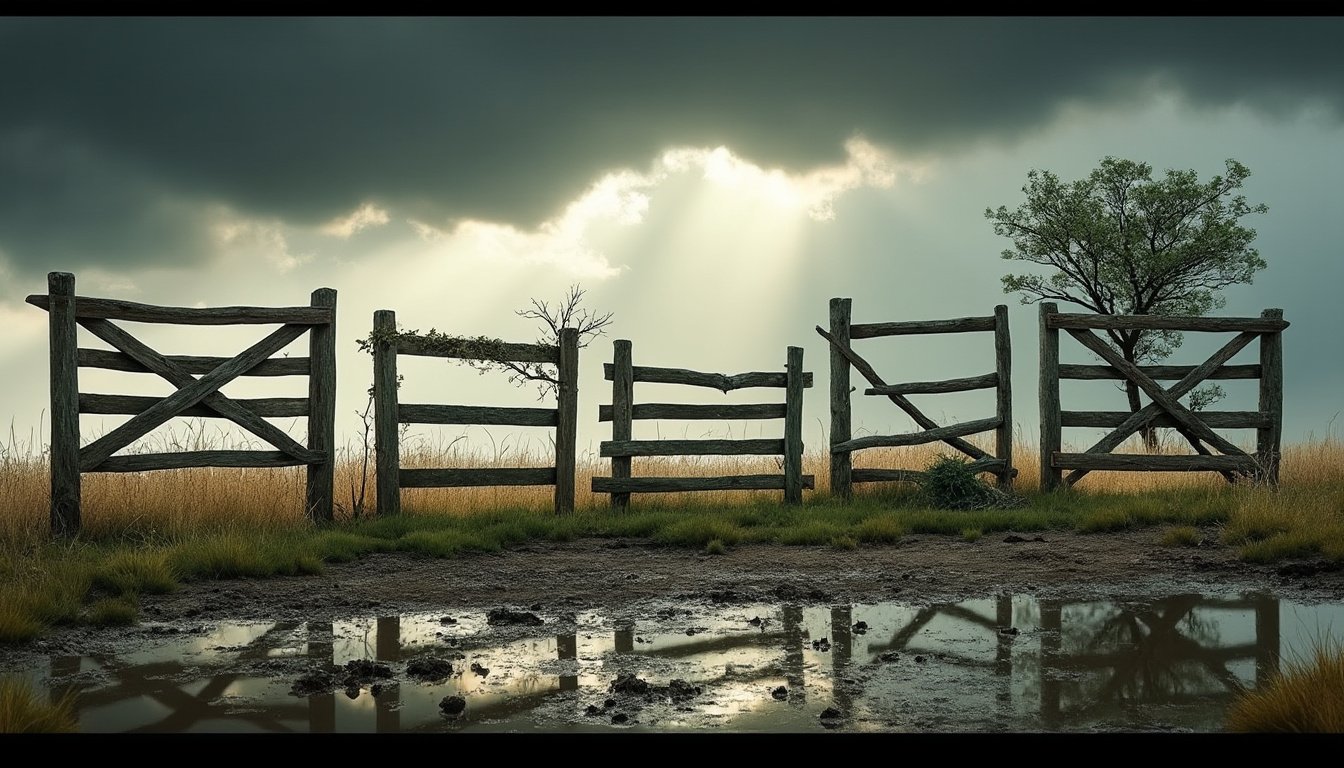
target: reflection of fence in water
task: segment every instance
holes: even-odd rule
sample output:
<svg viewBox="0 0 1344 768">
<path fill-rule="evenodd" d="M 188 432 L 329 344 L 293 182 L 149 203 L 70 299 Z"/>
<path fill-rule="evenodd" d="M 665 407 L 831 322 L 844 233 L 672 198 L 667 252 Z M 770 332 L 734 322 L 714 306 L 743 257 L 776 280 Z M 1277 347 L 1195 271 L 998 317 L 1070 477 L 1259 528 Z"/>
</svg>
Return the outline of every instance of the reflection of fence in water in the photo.
<svg viewBox="0 0 1344 768">
<path fill-rule="evenodd" d="M 297 704 L 258 703 L 240 711 L 229 701 L 216 701 L 231 685 L 249 676 L 238 671 L 215 674 L 194 694 L 185 689 L 199 679 L 182 683 L 178 678 L 190 669 L 180 661 L 169 660 L 140 664 L 125 664 L 114 657 L 92 656 L 93 660 L 116 679 L 115 685 L 94 690 L 83 690 L 88 686 L 77 683 L 52 684 L 50 693 L 52 701 L 73 693 L 77 714 L 92 709 L 146 697 L 170 711 L 158 719 L 131 729 L 135 732 L 165 731 L 174 732 L 185 731 L 206 720 L 217 719 L 241 720 L 266 731 L 287 732 L 295 729 L 287 723 L 302 722 L 306 716 L 317 722 L 311 701 L 308 706 Z M 277 640 L 301 626 L 301 622 L 279 622 L 249 643 L 239 655 L 238 660 L 262 659 L 278 646 Z M 79 673 L 81 656 L 52 656 L 50 663 L 53 680 L 67 678 Z"/>
<path fill-rule="evenodd" d="M 1065 626 L 1065 608 L 1086 604 L 1082 601 L 1038 600 L 1040 645 L 1036 659 L 1039 671 L 1040 712 L 1046 725 L 1056 725 L 1063 719 L 1065 676 L 1073 673 L 1100 672 L 1106 675 L 1090 694 L 1079 683 L 1072 692 L 1087 703 L 1075 710 L 1081 713 L 1125 700 L 1184 704 L 1196 699 L 1227 700 L 1246 688 L 1227 665 L 1236 660 L 1254 660 L 1256 685 L 1262 684 L 1277 670 L 1280 648 L 1278 600 L 1263 596 L 1227 599 L 1185 595 L 1160 600 L 1140 608 L 1118 605 L 1097 624 Z M 996 642 L 995 672 L 1003 681 L 995 697 L 1002 706 L 1012 703 L 1010 681 L 1013 673 L 1012 634 L 998 631 L 1013 626 L 1013 596 L 1005 594 L 996 599 L 994 617 L 983 615 L 957 603 L 923 607 L 884 644 L 868 645 L 872 656 L 891 650 L 933 652 L 910 643 L 937 616 L 952 617 L 994 634 Z M 1211 631 L 1205 637 L 1192 637 L 1180 631 L 1183 622 L 1194 628 L 1195 610 L 1254 610 L 1255 641 L 1229 646 L 1204 644 L 1217 639 Z M 1215 693 L 1189 694 L 1185 689 L 1201 681 L 1212 681 L 1220 687 Z M 937 652 L 964 665 L 984 665 L 981 661 L 943 650 Z M 1078 651 L 1064 649 L 1066 630 L 1081 640 Z"/>
<path fill-rule="evenodd" d="M 1196 699 L 1227 699 L 1245 687 L 1227 665 L 1236 660 L 1254 660 L 1257 685 L 1277 669 L 1280 650 L 1278 601 L 1267 596 L 1225 600 L 1186 594 L 1139 607 L 1117 606 L 1098 623 L 1066 622 L 1066 607 L 1087 604 L 1083 601 L 1039 600 L 1040 647 L 1033 661 L 1039 674 L 1040 712 L 1046 727 L 1060 724 L 1065 714 L 1065 675 L 1081 672 L 1107 672 L 1091 694 L 1078 684 L 1068 693 L 1087 702 L 1074 713 L 1133 698 L 1148 702 L 1184 703 Z M 52 684 L 52 700 L 74 691 L 79 712 L 146 696 L 171 711 L 160 719 L 134 728 L 138 731 L 184 731 L 208 719 L 237 719 L 266 731 L 289 731 L 306 719 L 311 733 L 336 731 L 336 692 L 308 695 L 307 705 L 251 702 L 243 709 L 215 700 L 247 672 L 225 672 L 213 676 L 194 694 L 185 689 L 200 680 L 177 681 L 188 668 L 177 660 L 130 666 L 111 658 L 94 658 L 118 680 L 110 687 L 85 692 L 79 684 Z M 994 697 L 1003 708 L 1012 705 L 1013 637 L 998 630 L 1013 626 L 1013 597 L 1007 594 L 996 597 L 992 617 L 959 603 L 925 606 L 895 630 L 888 641 L 865 646 L 869 661 L 888 651 L 937 654 L 966 666 L 989 666 L 1002 682 Z M 634 625 L 622 625 L 613 631 L 614 652 L 672 660 L 744 649 L 781 649 L 780 665 L 763 664 L 750 674 L 732 673 L 735 683 L 784 676 L 792 699 L 805 700 L 805 636 L 803 608 L 793 603 L 780 606 L 780 629 L 706 637 L 669 646 L 636 646 Z M 995 658 L 989 662 L 941 649 L 935 650 L 914 644 L 921 632 L 938 617 L 952 618 L 993 635 Z M 1210 637 L 1191 637 L 1180 630 L 1196 610 L 1254 610 L 1255 641 L 1230 646 L 1204 645 Z M 473 719 L 494 720 L 533 710 L 557 694 L 579 690 L 578 674 L 559 674 L 551 686 L 471 705 Z M 845 604 L 829 609 L 832 678 L 839 681 L 854 658 L 854 607 Z M 373 648 L 376 661 L 397 662 L 406 658 L 399 616 L 377 618 Z M 376 732 L 401 731 L 401 686 L 389 681 L 374 699 Z M 334 666 L 335 652 L 331 622 L 306 624 L 307 658 Z M 302 623 L 280 622 L 246 645 L 236 660 L 263 659 Z M 1222 688 L 1215 693 L 1188 695 L 1182 689 L 1190 678 L 1176 673 L 1176 666 L 1194 664 Z M 556 635 L 556 660 L 578 660 L 578 637 L 573 633 Z M 80 657 L 58 656 L 50 660 L 55 682 L 79 672 Z M 834 705 L 850 712 L 860 685 L 833 685 Z M 714 685 L 730 677 L 726 670 L 722 676 L 691 681 L 699 685 Z M 1064 649 L 1065 632 L 1078 640 L 1079 651 Z M 437 728 L 439 722 L 432 720 L 412 729 Z M 454 649 L 467 652 L 479 649 L 460 645 Z"/>
</svg>

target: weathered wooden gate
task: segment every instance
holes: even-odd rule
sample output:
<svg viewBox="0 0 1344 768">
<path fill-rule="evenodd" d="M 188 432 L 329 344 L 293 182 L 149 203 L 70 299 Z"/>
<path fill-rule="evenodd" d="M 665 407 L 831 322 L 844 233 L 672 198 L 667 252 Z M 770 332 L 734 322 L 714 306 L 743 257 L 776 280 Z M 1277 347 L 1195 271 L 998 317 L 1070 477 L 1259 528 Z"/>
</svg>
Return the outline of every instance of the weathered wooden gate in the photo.
<svg viewBox="0 0 1344 768">
<path fill-rule="evenodd" d="M 554 485 L 554 509 L 559 514 L 569 514 L 574 510 L 575 458 L 577 404 L 578 329 L 561 328 L 558 346 L 501 342 L 488 358 L 467 348 L 450 352 L 416 336 L 397 335 L 395 313 L 390 310 L 377 310 L 374 315 L 374 387 L 377 514 L 382 515 L 398 514 L 401 507 L 400 493 L 403 488 Z M 530 363 L 549 363 L 557 366 L 557 408 L 490 407 L 399 403 L 396 356 L 407 355 L 462 359 L 491 359 Z M 495 468 L 401 468 L 398 427 L 400 423 L 441 424 L 475 424 L 556 427 L 554 467 Z"/>
<path fill-rule="evenodd" d="M 848 499 L 854 482 L 919 481 L 925 473 L 906 469 L 853 469 L 852 452 L 866 448 L 908 446 L 942 441 L 971 458 L 971 471 L 995 473 L 999 487 L 1010 488 L 1015 471 L 1012 466 L 1011 352 L 1006 304 L 997 306 L 994 315 L 944 320 L 851 324 L 851 298 L 830 299 L 830 333 L 818 326 L 815 330 L 831 344 L 831 380 L 830 471 L 831 493 Z M 996 371 L 977 376 L 942 381 L 887 384 L 869 363 L 852 350 L 850 340 L 901 335 L 993 331 L 994 335 Z M 871 385 L 863 394 L 887 397 L 926 431 L 906 434 L 852 438 L 850 370 L 852 365 Z M 996 416 L 942 428 L 908 400 L 905 395 L 945 393 L 989 388 L 996 389 Z M 961 437 L 991 430 L 996 432 L 995 456 L 990 454 Z"/>
<path fill-rule="evenodd" d="M 51 453 L 51 528 L 57 535 L 72 535 L 81 528 L 80 475 L 85 472 L 127 472 L 195 467 L 258 467 L 307 466 L 306 513 L 313 520 L 332 520 L 335 387 L 335 291 L 325 287 L 312 292 L 311 306 L 182 308 L 76 296 L 74 274 L 54 271 L 48 275 L 49 294 L 29 295 L 25 301 L 49 312 L 50 339 Z M 280 328 L 233 358 L 161 355 L 111 321 L 116 320 L 187 325 L 282 324 Z M 274 446 L 276 451 L 218 450 L 112 455 L 175 416 L 225 417 Z M 79 393 L 77 368 L 82 367 L 154 373 L 178 388 L 165 398 Z M 219 391 L 225 384 L 242 375 L 262 376 L 305 375 L 309 378 L 308 398 L 231 399 Z M 131 419 L 81 449 L 78 414 L 134 414 Z M 262 417 L 308 416 L 308 444 L 305 448 Z M 310 333 L 309 358 L 267 359 L 305 333 Z M 77 325 L 86 329 L 118 351 L 78 348 Z"/>
<path fill-rule="evenodd" d="M 1280 309 L 1265 309 L 1259 318 L 1221 318 L 1176 316 L 1059 314 L 1056 303 L 1040 303 L 1040 344 L 1041 490 L 1052 490 L 1062 483 L 1070 487 L 1092 470 L 1147 471 L 1218 471 L 1231 483 L 1239 475 L 1253 476 L 1277 486 L 1282 425 L 1282 360 L 1281 331 L 1288 326 Z M 1135 365 L 1127 361 L 1091 330 L 1157 330 L 1238 333 L 1233 338 L 1199 366 Z M 1061 411 L 1059 381 L 1063 379 L 1130 380 L 1153 400 L 1138 412 Z M 1258 411 L 1193 412 L 1177 401 L 1206 379 L 1260 379 Z M 1196 450 L 1196 455 L 1141 455 L 1109 453 L 1146 426 L 1174 427 Z M 1114 427 L 1113 431 L 1082 453 L 1062 453 L 1062 427 Z M 1060 365 L 1059 360 L 1059 333 L 1061 328 L 1109 365 Z M 1258 445 L 1253 456 L 1213 431 L 1217 428 L 1256 428 Z M 1225 365 L 1234 355 L 1258 338 L 1261 344 L 1259 365 Z M 1168 389 L 1156 383 L 1160 379 L 1178 381 Z M 1073 471 L 1061 480 L 1064 468 Z M 1221 452 L 1213 454 L 1205 443 Z"/>
<path fill-rule="evenodd" d="M 646 493 L 721 490 L 756 490 L 783 489 L 785 503 L 801 503 L 803 488 L 814 488 L 814 476 L 802 474 L 802 445 L 801 429 L 803 389 L 812 386 L 812 373 L 803 371 L 803 350 L 799 347 L 788 347 L 785 372 L 753 372 L 730 375 L 661 367 L 633 366 L 631 341 L 615 340 L 613 363 L 604 364 L 604 378 L 613 382 L 613 404 L 599 407 L 599 421 L 612 421 L 613 439 L 600 444 L 600 456 L 611 457 L 612 477 L 592 477 L 592 490 L 596 493 L 610 493 L 613 509 L 626 509 L 632 492 Z M 783 473 L 705 477 L 631 477 L 631 463 L 634 456 L 717 455 L 766 455 L 783 454 Z M 631 440 L 633 419 L 785 419 L 784 439 Z M 785 388 L 785 403 L 746 404 L 715 404 L 633 403 L 634 382 L 657 382 L 713 388 L 725 393 L 737 389 L 759 387 Z"/>
</svg>

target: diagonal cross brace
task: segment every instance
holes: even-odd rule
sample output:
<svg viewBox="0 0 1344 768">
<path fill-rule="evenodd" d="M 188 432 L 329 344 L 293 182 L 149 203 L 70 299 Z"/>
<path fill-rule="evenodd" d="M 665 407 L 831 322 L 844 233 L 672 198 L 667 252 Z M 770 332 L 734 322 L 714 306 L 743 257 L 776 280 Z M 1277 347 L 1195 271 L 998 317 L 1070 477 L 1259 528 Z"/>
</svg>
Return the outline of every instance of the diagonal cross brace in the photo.
<svg viewBox="0 0 1344 768">
<path fill-rule="evenodd" d="M 842 344 L 831 334 L 819 326 L 814 329 L 846 358 L 874 387 L 884 387 L 888 384 L 877 374 L 870 364 L 856 353 L 847 345 Z M 939 429 L 939 425 L 925 415 L 904 396 L 888 394 L 887 397 L 910 416 L 917 424 L 927 430 Z M 943 441 L 975 459 L 993 458 L 989 454 L 970 443 L 957 437 L 952 437 Z"/>
<path fill-rule="evenodd" d="M 1258 333 L 1244 332 L 1237 335 L 1205 361 L 1163 393 L 1167 398 L 1178 398 L 1186 394 L 1258 337 Z M 1109 453 L 1131 435 L 1137 432 L 1163 412 L 1164 408 L 1156 401 L 1135 412 L 1113 431 L 1085 452 L 1090 454 Z M 1089 470 L 1074 470 L 1063 481 L 1071 486 L 1088 474 Z M 1108 353 L 1115 354 L 1104 343 L 1098 342 Z"/>
<path fill-rule="evenodd" d="M 95 467 L 114 453 L 186 409 L 200 402 L 226 384 L 262 362 L 310 329 L 307 325 L 284 325 L 244 351 L 200 378 L 193 381 L 80 450 L 80 467 L 83 472 Z"/>
<path fill-rule="evenodd" d="M 1125 360 L 1089 330 L 1083 329 L 1066 329 L 1075 339 L 1107 361 L 1149 395 L 1153 401 L 1169 414 L 1176 421 L 1197 436 L 1228 455 L 1246 455 L 1244 451 L 1213 431 L 1193 413 L 1135 365 Z"/>
<path fill-rule="evenodd" d="M 84 319 L 79 323 L 96 336 L 116 348 L 180 389 L 198 380 L 182 368 L 110 321 L 102 319 Z M 298 460 L 309 463 L 323 461 L 322 455 L 299 444 L 283 431 L 267 422 L 244 406 L 215 390 L 200 402 Z"/>
</svg>

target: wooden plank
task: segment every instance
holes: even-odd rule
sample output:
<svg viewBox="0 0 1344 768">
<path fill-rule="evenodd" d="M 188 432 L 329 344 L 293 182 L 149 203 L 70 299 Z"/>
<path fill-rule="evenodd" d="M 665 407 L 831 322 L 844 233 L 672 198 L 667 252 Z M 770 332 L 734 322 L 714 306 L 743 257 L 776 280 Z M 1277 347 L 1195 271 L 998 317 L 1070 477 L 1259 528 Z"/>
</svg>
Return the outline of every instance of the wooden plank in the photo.
<svg viewBox="0 0 1344 768">
<path fill-rule="evenodd" d="M 696 420 L 729 420 L 770 419 L 785 418 L 787 414 L 787 407 L 785 403 L 749 404 L 697 404 L 646 403 L 633 405 L 631 417 L 635 420 L 660 419 Z M 599 405 L 599 422 L 613 421 L 613 407 L 608 405 Z"/>
<path fill-rule="evenodd" d="M 832 447 L 832 451 L 852 451 L 878 447 L 893 447 L 910 446 L 944 441 L 952 437 L 960 437 L 990 430 L 998 426 L 999 419 L 995 417 L 962 423 L 925 431 L 894 435 L 877 435 L 855 438 Z"/>
<path fill-rule="evenodd" d="M 1051 461 L 1052 465 L 1061 469 L 1075 469 L 1125 471 L 1253 471 L 1257 467 L 1255 457 L 1246 455 L 1161 455 L 1072 453 L 1054 452 Z"/>
<path fill-rule="evenodd" d="M 635 410 L 633 403 L 633 382 L 632 343 L 628 340 L 616 340 L 613 346 L 612 405 L 610 409 L 612 420 L 612 431 L 613 441 L 629 441 L 632 437 L 632 421 Z M 632 459 L 628 456 L 614 456 L 611 461 L 611 470 L 613 478 L 628 479 L 632 473 Z M 614 493 L 609 497 L 613 511 L 622 512 L 628 509 L 630 498 L 629 493 Z"/>
<path fill-rule="evenodd" d="M 449 468 L 399 469 L 399 484 L 401 488 L 434 488 L 459 487 L 554 485 L 558 474 L 554 467 L 537 468 Z"/>
<path fill-rule="evenodd" d="M 402 404 L 398 403 L 398 422 L 403 423 L 437 424 L 507 425 L 514 426 L 555 427 L 558 422 L 557 408 L 533 408 L 420 404 Z"/>
<path fill-rule="evenodd" d="M 995 317 L 969 317 L 943 320 L 886 322 L 880 323 L 855 323 L 850 326 L 850 339 L 870 338 L 901 335 L 916 335 L 988 331 L 994 330 Z"/>
<path fill-rule="evenodd" d="M 162 397 L 79 393 L 79 413 L 110 415 L 132 415 L 140 413 L 160 401 Z M 308 398 L 259 398 L 255 399 L 232 399 L 234 403 L 260 417 L 275 418 L 308 416 Z M 202 403 L 183 410 L 177 415 L 185 417 L 225 418 L 213 409 Z"/>
<path fill-rule="evenodd" d="M 865 389 L 864 395 L 884 395 L 937 394 L 984 389 L 997 387 L 999 380 L 997 372 L 982 375 L 937 381 L 900 383 Z"/>
<path fill-rule="evenodd" d="M 837 349 L 848 362 L 875 387 L 881 387 L 887 384 L 873 369 L 869 363 L 854 352 L 849 345 L 839 345 L 833 336 L 818 326 L 814 329 L 830 342 L 833 349 Z M 936 429 L 940 426 L 924 414 L 906 398 L 900 395 L 887 395 L 889 399 L 904 411 L 923 429 Z M 959 438 L 949 438 L 946 443 L 974 459 L 990 458 L 989 454 L 976 446 Z"/>
<path fill-rule="evenodd" d="M 782 388 L 786 386 L 786 375 L 782 372 L 749 372 L 731 375 L 700 372 L 687 369 L 641 366 L 634 366 L 632 372 L 634 382 L 663 383 L 705 387 L 727 392 L 739 389 L 758 387 L 775 387 Z M 604 379 L 613 381 L 613 368 L 611 363 L 604 363 Z M 804 388 L 812 387 L 812 374 L 809 372 L 804 375 Z"/>
<path fill-rule="evenodd" d="M 1260 360 L 1263 371 L 1259 394 L 1259 409 L 1270 422 L 1257 430 L 1257 456 L 1261 459 L 1260 477 L 1274 488 L 1278 486 L 1281 457 L 1281 443 L 1283 400 L 1282 335 L 1277 332 L 1262 335 L 1260 341 Z M 1272 308 L 1262 311 L 1262 318 L 1282 320 L 1283 309 Z"/>
<path fill-rule="evenodd" d="M 309 397 L 310 411 L 307 423 L 307 448 L 328 457 L 326 461 L 308 463 L 306 473 L 306 512 L 310 521 L 322 523 L 334 520 L 335 413 L 337 388 L 336 325 L 337 292 L 330 288 L 318 288 L 311 293 L 310 302 L 312 307 L 330 312 L 332 319 L 330 323 L 314 327 L 310 332 L 309 345 L 310 372 L 309 381 Z"/>
<path fill-rule="evenodd" d="M 119 352 L 85 348 L 79 348 L 78 353 L 78 366 L 84 367 L 142 373 L 152 373 L 150 369 L 140 364 L 129 356 Z M 308 357 L 291 357 L 265 360 L 243 376 L 271 377 L 309 374 L 310 362 Z M 164 358 L 186 373 L 198 375 L 208 373 L 231 358 L 226 357 L 175 355 L 163 355 Z"/>
<path fill-rule="evenodd" d="M 1108 315 L 1059 313 L 1055 312 L 1046 319 L 1049 328 L 1076 330 L 1134 330 L 1138 329 L 1207 332 L 1246 332 L 1257 333 L 1278 332 L 1288 327 L 1288 323 L 1280 319 L 1268 317 L 1251 318 L 1148 315 Z"/>
<path fill-rule="evenodd" d="M 579 374 L 578 348 L 578 328 L 561 328 L 559 335 L 559 357 L 557 365 L 557 424 L 555 444 L 555 479 L 554 504 L 556 513 L 560 515 L 572 514 L 574 510 L 575 484 L 578 378 Z"/>
<path fill-rule="evenodd" d="M 611 493 L 615 492 L 634 493 L 733 490 L 781 490 L 785 487 L 783 474 L 761 474 L 714 477 L 654 477 L 620 478 L 592 477 L 592 490 L 596 493 Z M 815 485 L 815 476 L 803 475 L 802 482 L 804 489 L 813 489 Z"/>
<path fill-rule="evenodd" d="M 886 482 L 910 482 L 923 483 L 927 473 L 918 470 L 902 469 L 856 468 L 852 470 L 852 482 L 857 483 Z"/>
<path fill-rule="evenodd" d="M 375 480 L 377 512 L 379 517 L 400 514 L 399 439 L 398 425 L 400 421 L 398 402 L 397 347 L 387 338 L 396 332 L 395 312 L 391 310 L 376 310 L 373 317 L 374 334 L 384 339 L 375 342 L 373 348 L 373 374 L 375 451 Z"/>
<path fill-rule="evenodd" d="M 851 345 L 851 298 L 831 298 L 829 306 L 829 323 L 831 331 L 829 349 L 830 373 L 830 420 L 829 445 L 834 446 L 845 442 L 852 438 L 852 393 L 850 372 L 851 362 L 844 353 Z M 829 475 L 831 495 L 846 501 L 852 497 L 852 453 L 829 451 Z"/>
<path fill-rule="evenodd" d="M 118 473 L 206 467 L 239 468 L 260 468 L 300 466 L 305 463 L 286 453 L 279 451 L 207 450 L 165 453 L 153 453 L 113 456 L 106 459 L 90 472 L 103 472 Z"/>
<path fill-rule="evenodd" d="M 292 325 L 320 325 L 334 322 L 334 313 L 327 308 L 310 306 L 276 307 L 231 306 L 200 308 L 158 306 L 120 300 L 76 296 L 78 319 L 98 319 L 191 325 L 281 324 Z M 27 296 L 27 303 L 48 310 L 48 296 L 39 294 Z"/>
<path fill-rule="evenodd" d="M 559 359 L 559 352 L 557 347 L 546 345 L 501 342 L 498 346 L 501 360 L 517 362 L 546 363 L 557 364 Z M 437 349 L 431 341 L 413 336 L 403 336 L 396 339 L 396 354 L 459 359 L 495 359 L 485 355 L 468 352 L 453 354 L 447 354 Z"/>
<path fill-rule="evenodd" d="M 786 375 L 787 379 L 786 392 L 786 413 L 783 445 L 785 486 L 784 493 L 785 504 L 802 504 L 802 454 L 803 450 L 802 431 L 803 391 L 802 380 L 804 352 L 801 347 L 789 346 L 787 352 Z"/>
<path fill-rule="evenodd" d="M 853 481 L 857 483 L 862 482 L 886 482 L 895 481 L 922 482 L 926 473 L 916 470 L 876 468 L 854 468 L 853 473 Z M 972 473 L 989 472 L 1000 474 L 1009 466 L 1004 460 L 990 458 L 971 462 L 967 466 Z"/>
<path fill-rule="evenodd" d="M 786 442 L 782 439 L 701 439 L 697 440 L 636 440 L 604 441 L 600 442 L 600 457 L 659 456 L 708 455 L 780 455 L 784 453 Z"/>
<path fill-rule="evenodd" d="M 59 537 L 75 536 L 81 528 L 80 431 L 78 411 L 78 372 L 76 363 L 78 299 L 74 296 L 75 278 L 72 273 L 52 272 L 47 275 L 50 300 L 42 305 L 49 310 L 49 370 L 51 422 L 50 453 L 50 494 L 49 521 L 51 533 Z"/>
<path fill-rule="evenodd" d="M 995 310 L 996 408 L 996 415 L 1000 423 L 996 431 L 996 455 L 1003 463 L 1003 467 L 996 474 L 996 484 L 1001 490 L 1011 491 L 1014 474 L 1012 470 L 1013 448 L 1013 424 L 1011 378 L 1011 360 L 1012 354 L 1007 305 L 996 305 Z"/>
<path fill-rule="evenodd" d="M 1055 490 L 1061 484 L 1061 473 L 1048 459 L 1062 448 L 1062 432 L 1059 375 L 1059 331 L 1050 326 L 1049 319 L 1057 314 L 1057 303 L 1043 301 L 1039 306 L 1039 343 L 1038 408 L 1040 423 L 1039 444 L 1040 468 L 1040 491 L 1047 492 Z"/>
<path fill-rule="evenodd" d="M 128 355 L 181 390 L 197 385 L 199 380 L 175 367 L 160 354 L 108 320 L 91 319 L 78 321 L 94 335 Z M 213 391 L 203 397 L 199 402 L 277 448 L 304 462 L 314 461 L 316 453 L 302 446 L 286 433 L 217 391 Z M 288 326 L 302 333 L 309 329 L 302 326 Z M 151 406 L 141 413 L 151 412 L 157 406 Z M 181 414 L 173 413 L 168 418 Z"/>
<path fill-rule="evenodd" d="M 1202 364 L 1167 390 L 1170 397 L 1177 398 L 1183 396 L 1205 379 L 1208 373 L 1221 366 L 1256 338 L 1258 334 L 1246 332 L 1234 337 Z M 1150 403 L 1133 414 L 1117 428 L 1088 449 L 1086 453 L 1106 453 L 1115 449 L 1131 435 L 1163 413 L 1162 407 L 1156 403 Z M 1087 469 L 1077 469 L 1064 478 L 1064 482 L 1071 486 L 1087 474 Z M 1043 453 L 1042 464 L 1047 455 Z M 1057 444 L 1053 450 L 1060 449 Z"/>
<path fill-rule="evenodd" d="M 1114 428 L 1121 425 L 1134 415 L 1132 411 L 1064 411 L 1061 415 L 1062 427 Z M 1271 420 L 1267 415 L 1257 411 L 1201 411 L 1198 417 L 1212 428 L 1261 428 L 1269 424 Z M 1160 415 L 1151 420 L 1149 424 L 1155 427 L 1178 427 L 1178 422 L 1168 416 Z"/>
<path fill-rule="evenodd" d="M 1124 380 L 1124 376 L 1118 369 L 1108 365 L 1090 365 L 1064 364 L 1059 366 L 1059 378 L 1078 380 Z M 1236 379 L 1257 379 L 1261 377 L 1261 364 L 1249 364 L 1245 365 L 1222 365 L 1204 378 L 1221 380 Z M 1193 372 L 1197 366 L 1147 365 L 1138 367 L 1141 372 L 1155 380 L 1181 380 Z"/>
<path fill-rule="evenodd" d="M 174 416 L 182 410 L 204 400 L 230 381 L 276 352 L 309 330 L 309 326 L 293 324 L 282 326 L 215 370 L 184 386 L 155 405 L 109 432 L 80 451 L 80 466 L 87 471 L 115 452 Z M 105 320 L 90 320 L 83 323 L 86 328 L 116 329 Z M 226 415 L 236 422 L 247 421 L 254 417 L 238 409 Z M 258 429 L 255 423 L 241 424 L 250 430 Z M 212 401 L 211 408 L 229 408 Z M 277 447 L 285 449 L 284 441 L 277 441 Z M 288 443 L 294 441 L 281 433 Z M 273 430 L 271 425 L 260 422 Z M 122 349 L 130 354 L 130 349 Z"/>
<path fill-rule="evenodd" d="M 1126 374 L 1126 378 L 1133 381 L 1159 406 L 1194 436 L 1200 438 L 1225 454 L 1245 454 L 1242 450 L 1201 422 L 1197 416 L 1168 393 L 1166 389 L 1138 371 L 1135 365 L 1125 360 L 1108 345 L 1090 331 L 1069 328 L 1067 332 L 1086 347 Z"/>
</svg>

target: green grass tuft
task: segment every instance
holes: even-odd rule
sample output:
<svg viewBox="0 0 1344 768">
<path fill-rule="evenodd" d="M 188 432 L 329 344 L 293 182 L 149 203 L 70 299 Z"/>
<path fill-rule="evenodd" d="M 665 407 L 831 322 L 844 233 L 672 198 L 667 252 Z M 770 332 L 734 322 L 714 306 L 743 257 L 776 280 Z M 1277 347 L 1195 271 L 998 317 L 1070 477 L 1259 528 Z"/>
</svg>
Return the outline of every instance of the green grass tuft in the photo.
<svg viewBox="0 0 1344 768">
<path fill-rule="evenodd" d="M 66 695 L 52 704 L 36 693 L 26 681 L 10 678 L 0 678 L 0 733 L 68 733 L 77 731 L 77 721 L 74 711 L 73 696 Z"/>
<path fill-rule="evenodd" d="M 709 555 L 721 555 L 726 553 L 727 549 L 725 544 L 722 539 L 715 538 L 711 540 L 707 543 L 704 552 Z"/>
<path fill-rule="evenodd" d="M 89 606 L 85 619 L 87 623 L 97 626 L 125 626 L 135 624 L 138 613 L 138 606 L 133 597 L 127 596 L 104 598 L 95 601 Z"/>
<path fill-rule="evenodd" d="M 1170 529 L 1163 534 L 1161 540 L 1162 546 L 1173 547 L 1191 547 L 1197 545 L 1201 539 L 1199 531 L 1192 526 L 1178 526 Z"/>
<path fill-rule="evenodd" d="M 961 531 L 962 539 L 968 542 L 973 542 L 979 540 L 983 535 L 983 531 L 978 528 L 966 528 Z"/>
</svg>

